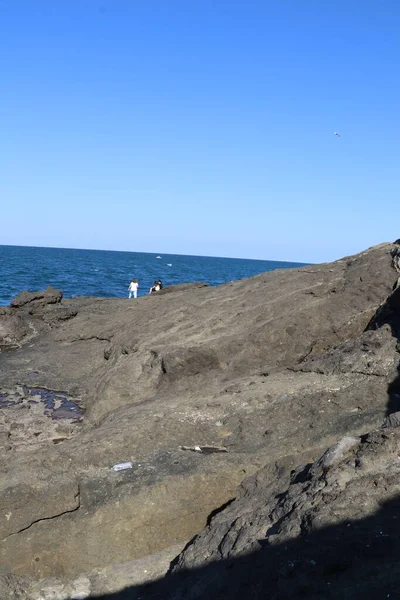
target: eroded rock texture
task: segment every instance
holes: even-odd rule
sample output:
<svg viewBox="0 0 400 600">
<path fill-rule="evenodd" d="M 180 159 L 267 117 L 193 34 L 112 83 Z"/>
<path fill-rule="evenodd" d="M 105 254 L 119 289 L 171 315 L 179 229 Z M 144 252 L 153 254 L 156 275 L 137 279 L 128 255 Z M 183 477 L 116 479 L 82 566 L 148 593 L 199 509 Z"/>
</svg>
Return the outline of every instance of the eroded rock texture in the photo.
<svg viewBox="0 0 400 600">
<path fill-rule="evenodd" d="M 381 426 L 387 416 L 399 410 L 399 305 L 397 283 L 398 244 L 384 244 L 334 263 L 273 272 L 218 287 L 180 286 L 138 300 L 82 298 L 64 300 L 53 290 L 49 297 L 23 302 L 0 313 L 0 332 L 11 350 L 0 354 L 0 403 L 9 404 L 0 408 L 1 475 L 0 516 L 0 561 L 11 574 L 26 577 L 77 577 L 82 573 L 140 559 L 186 542 L 202 530 L 213 511 L 236 498 L 238 485 L 249 475 L 238 496 L 183 553 L 170 577 L 181 578 L 179 568 L 205 568 L 209 560 L 227 561 L 277 545 L 315 529 L 310 501 L 319 486 L 334 489 L 319 476 L 317 463 L 289 474 L 300 465 L 312 463 L 330 446 L 342 438 L 342 456 L 366 455 L 364 434 Z M 342 501 L 350 506 L 347 518 L 372 514 L 374 504 L 364 513 L 356 505 L 356 494 Z M 344 470 L 336 491 L 347 489 L 347 479 L 364 472 L 355 464 Z M 336 525 L 345 513 L 336 507 L 320 523 Z M 371 434 L 394 440 L 393 423 L 386 420 L 385 433 Z M 112 472 L 111 465 L 131 460 L 132 469 Z M 209 598 L 196 583 L 197 595 L 183 596 L 177 587 L 177 598 Z M 338 468 L 339 460 L 323 476 Z M 373 447 L 387 447 L 383 441 Z M 313 525 L 305 529 L 308 517 Z"/>
<path fill-rule="evenodd" d="M 398 598 L 400 571 L 398 562 L 400 525 L 400 430 L 391 428 L 359 436 L 346 436 L 326 451 L 319 460 L 291 470 L 289 457 L 261 470 L 241 484 L 236 500 L 212 519 L 210 523 L 187 547 L 178 557 L 166 577 L 150 585 L 132 587 L 117 598 L 185 600 L 228 598 L 232 600 L 247 598 L 252 600 L 271 599 L 359 599 Z"/>
</svg>

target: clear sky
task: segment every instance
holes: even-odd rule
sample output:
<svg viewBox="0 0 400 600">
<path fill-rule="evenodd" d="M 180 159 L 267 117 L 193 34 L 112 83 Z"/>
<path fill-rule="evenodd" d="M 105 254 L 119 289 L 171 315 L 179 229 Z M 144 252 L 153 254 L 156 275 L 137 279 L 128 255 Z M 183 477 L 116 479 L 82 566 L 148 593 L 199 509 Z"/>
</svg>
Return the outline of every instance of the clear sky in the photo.
<svg viewBox="0 0 400 600">
<path fill-rule="evenodd" d="M 400 238 L 400 160 L 400 2 L 396 0 L 0 0 L 0 244 L 90 248 L 241 257 L 311 262 L 333 260 L 381 242 Z"/>
</svg>

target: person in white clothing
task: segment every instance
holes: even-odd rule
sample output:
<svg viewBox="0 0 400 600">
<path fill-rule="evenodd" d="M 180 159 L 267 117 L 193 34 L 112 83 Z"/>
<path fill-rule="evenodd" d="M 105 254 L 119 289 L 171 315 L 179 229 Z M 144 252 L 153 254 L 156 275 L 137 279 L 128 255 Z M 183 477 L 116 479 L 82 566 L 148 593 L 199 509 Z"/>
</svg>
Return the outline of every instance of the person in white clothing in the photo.
<svg viewBox="0 0 400 600">
<path fill-rule="evenodd" d="M 136 279 L 132 279 L 128 289 L 129 293 L 129 298 L 133 297 L 132 296 L 132 294 L 134 298 L 137 298 L 137 294 L 139 285 Z"/>
</svg>

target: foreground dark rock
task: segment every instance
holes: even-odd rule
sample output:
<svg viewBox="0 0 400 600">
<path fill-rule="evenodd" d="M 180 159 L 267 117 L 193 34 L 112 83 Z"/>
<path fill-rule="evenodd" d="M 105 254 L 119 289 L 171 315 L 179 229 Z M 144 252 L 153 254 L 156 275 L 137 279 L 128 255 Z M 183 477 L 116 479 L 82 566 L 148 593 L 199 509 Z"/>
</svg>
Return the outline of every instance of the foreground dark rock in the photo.
<svg viewBox="0 0 400 600">
<path fill-rule="evenodd" d="M 0 560 L 8 572 L 23 577 L 86 577 L 86 594 L 93 591 L 94 571 L 162 552 L 183 544 L 204 528 L 211 513 L 237 496 L 238 485 L 249 475 L 236 500 L 211 520 L 209 527 L 181 555 L 168 581 L 181 581 L 183 568 L 205 568 L 209 560 L 230 561 L 248 552 L 262 554 L 258 540 L 276 540 L 275 546 L 304 533 L 302 511 L 313 520 L 312 503 L 321 481 L 316 465 L 289 474 L 300 465 L 313 462 L 330 446 L 345 436 L 354 440 L 343 445 L 343 456 L 366 449 L 363 435 L 380 427 L 388 415 L 399 410 L 398 290 L 392 292 L 398 278 L 398 244 L 383 244 L 360 254 L 329 264 L 273 272 L 218 287 L 186 286 L 135 300 L 80 298 L 49 303 L 42 299 L 0 312 L 0 336 L 13 351 L 0 353 L 0 442 L 3 446 L 0 487 L 1 531 Z M 176 598 L 211 598 L 207 571 L 202 584 L 194 583 L 192 596 L 176 585 Z M 337 453 L 331 477 L 338 477 L 338 490 L 346 493 L 346 477 L 358 479 L 359 466 L 341 476 L 341 458 Z M 353 496 L 346 499 L 347 519 L 365 516 Z M 111 465 L 131 460 L 132 469 L 112 472 Z M 148 569 L 155 577 L 165 570 L 165 559 Z M 121 587 L 140 583 L 141 579 L 120 576 Z M 327 510 L 324 525 L 340 522 Z M 35 598 L 31 582 L 24 592 L 26 598 Z M 388 435 L 394 416 L 383 432 L 370 435 Z M 156 594 L 161 590 L 146 588 L 143 593 Z M 286 522 L 290 535 L 280 531 Z M 293 507 L 299 503 L 297 521 Z M 324 495 L 329 505 L 334 496 Z M 226 576 L 221 572 L 222 591 Z"/>
<path fill-rule="evenodd" d="M 101 596 L 105 599 L 180 600 L 230 599 L 271 600 L 307 598 L 311 600 L 324 599 L 362 599 L 397 598 L 399 593 L 400 569 L 398 558 L 400 547 L 400 429 L 375 431 L 360 437 L 344 437 L 317 461 L 291 470 L 288 458 L 261 470 L 242 484 L 236 500 L 212 519 L 208 527 L 194 539 L 173 564 L 169 574 L 165 578 L 150 584 L 132 587 L 119 594 Z"/>
</svg>

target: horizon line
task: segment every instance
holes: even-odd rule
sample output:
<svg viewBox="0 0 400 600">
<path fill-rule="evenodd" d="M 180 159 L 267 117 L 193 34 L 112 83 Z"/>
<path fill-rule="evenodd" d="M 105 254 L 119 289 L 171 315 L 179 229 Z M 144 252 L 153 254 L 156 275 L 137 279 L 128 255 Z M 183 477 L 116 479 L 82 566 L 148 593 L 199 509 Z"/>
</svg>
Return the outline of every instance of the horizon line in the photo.
<svg viewBox="0 0 400 600">
<path fill-rule="evenodd" d="M 48 249 L 75 250 L 101 252 L 114 252 L 139 254 L 160 255 L 164 254 L 168 256 L 186 256 L 206 258 L 220 258 L 230 260 L 249 260 L 263 262 L 274 262 L 299 265 L 305 266 L 315 264 L 319 263 L 304 262 L 272 259 L 248 258 L 228 256 L 203 255 L 197 254 L 185 254 L 165 252 L 166 253 L 158 252 L 126 250 L 105 249 L 97 248 L 83 248 L 59 246 L 39 246 L 31 245 L 9 244 L 0 244 L 0 247 L 27 248 Z"/>
</svg>

